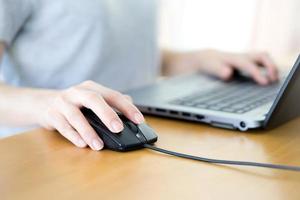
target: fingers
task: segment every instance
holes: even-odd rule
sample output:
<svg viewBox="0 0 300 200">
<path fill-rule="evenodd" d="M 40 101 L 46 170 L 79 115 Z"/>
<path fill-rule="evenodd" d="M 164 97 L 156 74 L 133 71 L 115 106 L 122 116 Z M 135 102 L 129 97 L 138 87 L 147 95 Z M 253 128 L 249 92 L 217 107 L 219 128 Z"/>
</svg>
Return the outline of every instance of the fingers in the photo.
<svg viewBox="0 0 300 200">
<path fill-rule="evenodd" d="M 46 113 L 46 118 L 44 127 L 54 128 L 59 131 L 62 135 L 78 147 L 83 147 L 88 146 L 94 150 L 99 150 L 103 148 L 104 144 L 82 113 L 80 109 L 84 107 L 91 109 L 101 120 L 110 131 L 117 133 L 123 131 L 123 123 L 114 109 L 121 111 L 129 119 L 136 123 L 142 123 L 144 120 L 143 116 L 138 109 L 134 106 L 130 97 L 90 81 L 88 81 L 76 86 L 75 86 L 63 91 L 59 91 L 57 95 L 54 98 L 54 103 L 50 105 L 50 112 Z"/>
<path fill-rule="evenodd" d="M 66 138 L 71 142 L 78 147 L 83 148 L 87 146 L 87 144 L 81 137 L 71 126 L 67 120 L 60 114 L 58 113 L 52 112 L 51 115 L 51 120 L 53 124 L 53 125 L 56 129 L 58 131 Z"/>
<path fill-rule="evenodd" d="M 208 74 L 219 77 L 221 79 L 226 81 L 230 79 L 231 78 L 233 74 L 233 70 L 232 67 L 229 66 L 224 63 L 219 62 L 215 62 L 217 63 L 211 64 L 211 67 L 208 67 L 201 70 Z"/>
<path fill-rule="evenodd" d="M 259 54 L 254 54 L 252 57 L 255 62 L 260 64 L 267 69 L 267 74 L 270 80 L 273 82 L 278 80 L 278 72 L 277 68 L 275 64 L 268 54 L 264 53 L 257 53 Z"/>
<path fill-rule="evenodd" d="M 242 71 L 244 71 L 250 74 L 251 76 L 258 84 L 265 85 L 269 83 L 268 79 L 262 74 L 259 68 L 259 66 L 247 59 L 243 58 L 235 58 L 230 61 L 233 66 L 234 67 Z"/>
<path fill-rule="evenodd" d="M 221 70 L 220 68 L 219 72 L 219 76 L 222 80 L 226 80 L 225 81 L 230 79 L 231 77 L 232 79 L 233 73 L 233 69 L 230 67 L 226 65 L 222 66 L 220 65 Z"/>
<path fill-rule="evenodd" d="M 201 69 L 208 73 L 219 77 L 224 80 L 227 80 L 231 78 L 235 69 L 246 72 L 258 83 L 262 85 L 265 85 L 271 82 L 278 80 L 278 73 L 275 65 L 272 60 L 268 55 L 264 53 L 248 54 L 237 54 L 214 51 L 210 53 L 212 55 L 203 58 L 205 62 L 201 61 L 204 67 Z M 268 74 L 262 74 L 260 68 L 265 67 Z"/>
<path fill-rule="evenodd" d="M 144 122 L 144 118 L 140 111 L 133 105 L 133 103 L 128 100 L 125 96 L 118 92 L 107 89 L 103 94 L 103 96 L 107 103 L 117 109 L 121 112 L 129 119 L 137 124 L 143 123 Z"/>
<path fill-rule="evenodd" d="M 79 88 L 76 89 L 70 92 L 71 100 L 73 104 L 75 104 L 86 107 L 92 110 L 101 120 L 111 132 L 118 133 L 122 131 L 124 127 L 122 122 L 114 110 L 110 107 L 99 93 L 91 90 L 86 90 Z"/>
<path fill-rule="evenodd" d="M 118 92 L 102 86 L 93 82 L 87 81 L 82 87 L 92 89 L 102 95 L 105 101 L 108 104 L 124 114 L 126 117 L 137 124 L 143 123 L 145 121 L 143 115 L 133 103 L 131 97 L 127 95 L 124 95 Z"/>
<path fill-rule="evenodd" d="M 79 134 L 81 137 L 89 146 L 91 148 L 94 150 L 100 150 L 102 149 L 104 145 L 102 141 L 96 133 L 95 131 L 90 125 L 79 109 L 79 108 L 73 105 L 69 102 L 66 100 L 62 100 L 59 105 L 61 110 L 69 123 Z"/>
</svg>

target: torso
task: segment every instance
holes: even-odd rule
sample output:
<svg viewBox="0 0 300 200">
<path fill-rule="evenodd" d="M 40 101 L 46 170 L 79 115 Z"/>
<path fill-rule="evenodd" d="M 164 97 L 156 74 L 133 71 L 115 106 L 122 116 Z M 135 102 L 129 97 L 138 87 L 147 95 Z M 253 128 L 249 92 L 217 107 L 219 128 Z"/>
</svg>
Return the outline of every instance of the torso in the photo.
<svg viewBox="0 0 300 200">
<path fill-rule="evenodd" d="M 10 59 L 6 59 L 3 69 L 6 81 L 13 85 L 48 88 L 65 88 L 89 79 L 117 90 L 123 90 L 145 84 L 153 80 L 158 73 L 159 57 L 156 38 L 156 14 L 157 6 L 155 0 L 129 0 L 125 1 L 113 0 L 63 0 L 34 0 L 32 17 L 26 23 L 9 50 Z"/>
</svg>

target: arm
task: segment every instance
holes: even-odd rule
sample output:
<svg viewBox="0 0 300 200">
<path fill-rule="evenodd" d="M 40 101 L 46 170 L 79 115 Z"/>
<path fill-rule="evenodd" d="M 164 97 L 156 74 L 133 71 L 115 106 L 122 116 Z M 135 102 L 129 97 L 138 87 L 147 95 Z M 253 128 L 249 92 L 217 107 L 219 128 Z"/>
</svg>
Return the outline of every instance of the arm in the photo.
<svg viewBox="0 0 300 200">
<path fill-rule="evenodd" d="M 133 104 L 128 96 L 122 94 L 91 81 L 87 81 L 80 84 L 64 90 L 54 90 L 27 88 L 19 88 L 0 83 L 0 124 L 13 125 L 26 125 L 37 124 L 48 129 L 56 129 L 66 138 L 79 147 L 89 146 L 94 150 L 99 150 L 103 148 L 103 143 L 91 126 L 90 126 L 80 110 L 82 106 L 92 109 L 108 128 L 113 132 L 117 133 L 123 129 L 123 125 L 113 108 L 117 109 L 134 122 L 138 124 L 143 122 L 144 118 L 137 108 Z M 5 45 L 1 44 L 0 53 L 3 54 L 4 46 Z"/>
<path fill-rule="evenodd" d="M 11 125 L 17 125 L 15 126 L 21 125 L 38 124 L 38 120 L 36 118 L 36 112 L 37 112 L 43 109 L 43 105 L 40 102 L 46 101 L 48 95 L 53 95 L 55 91 L 47 90 L 42 90 L 26 88 L 18 88 L 11 86 L 7 85 L 0 81 L 0 124 Z M 0 61 L 2 60 L 3 54 L 5 47 L 4 43 L 0 43 Z M 35 109 L 33 109 L 32 105 L 35 105 Z"/>
<path fill-rule="evenodd" d="M 163 75 L 175 75 L 185 73 L 189 73 L 197 71 L 198 69 L 193 62 L 192 59 L 184 58 L 188 56 L 188 53 L 184 53 L 168 50 L 163 50 L 162 55 L 162 71 Z"/>
<path fill-rule="evenodd" d="M 190 72 L 201 71 L 208 74 L 214 75 L 224 80 L 227 80 L 231 78 L 233 74 L 233 70 L 235 69 L 246 72 L 248 74 L 259 84 L 264 85 L 276 81 L 278 77 L 276 66 L 273 62 L 271 58 L 265 53 L 250 53 L 242 54 L 230 53 L 213 50 L 201 50 L 203 51 L 187 52 L 184 53 L 168 51 L 163 51 L 163 55 L 162 70 L 164 74 L 171 75 Z M 262 67 L 266 68 L 267 76 L 262 75 L 259 69 Z"/>
</svg>

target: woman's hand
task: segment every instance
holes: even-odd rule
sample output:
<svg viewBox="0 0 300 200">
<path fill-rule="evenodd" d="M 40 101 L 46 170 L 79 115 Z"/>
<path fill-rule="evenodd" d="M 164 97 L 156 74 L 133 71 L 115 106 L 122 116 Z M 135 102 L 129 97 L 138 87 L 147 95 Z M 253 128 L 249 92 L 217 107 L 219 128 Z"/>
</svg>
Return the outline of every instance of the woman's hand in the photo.
<svg viewBox="0 0 300 200">
<path fill-rule="evenodd" d="M 202 51 L 185 53 L 169 53 L 171 52 L 165 54 L 167 58 L 165 61 L 169 73 L 175 73 L 196 71 L 199 70 L 205 73 L 216 76 L 224 80 L 232 78 L 234 70 L 236 69 L 250 75 L 258 84 L 265 85 L 278 80 L 278 74 L 276 66 L 268 54 L 264 53 L 249 53 L 241 54 L 229 53 L 213 50 L 206 50 Z M 261 66 L 265 68 L 267 73 L 263 75 L 260 70 Z"/>
<path fill-rule="evenodd" d="M 87 81 L 78 85 L 62 91 L 55 92 L 48 98 L 51 98 L 50 103 L 45 111 L 40 124 L 45 128 L 58 130 L 62 135 L 78 147 L 86 147 L 87 145 L 94 150 L 99 150 L 103 148 L 103 143 L 91 126 L 89 124 L 80 110 L 81 107 L 86 107 L 92 110 L 102 121 L 110 131 L 117 133 L 123 130 L 123 124 L 114 110 L 115 109 L 121 112 L 128 118 L 137 124 L 144 122 L 144 117 L 140 112 L 133 104 L 130 97 L 127 96 L 98 84 L 91 81 Z"/>
</svg>

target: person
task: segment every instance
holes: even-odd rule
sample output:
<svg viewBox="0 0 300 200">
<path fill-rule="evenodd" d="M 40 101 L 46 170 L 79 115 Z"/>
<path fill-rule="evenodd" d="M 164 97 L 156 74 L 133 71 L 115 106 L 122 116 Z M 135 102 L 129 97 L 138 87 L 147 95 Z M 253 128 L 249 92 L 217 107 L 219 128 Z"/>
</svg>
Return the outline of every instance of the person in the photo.
<svg viewBox="0 0 300 200">
<path fill-rule="evenodd" d="M 141 86 L 153 82 L 161 72 L 168 75 L 199 71 L 219 77 L 224 80 L 231 79 L 234 69 L 241 70 L 250 74 L 256 82 L 263 85 L 276 81 L 278 77 L 276 67 L 268 55 L 264 53 L 251 53 L 239 54 L 223 52 L 215 50 L 205 50 L 181 53 L 168 50 L 159 50 L 157 42 L 157 32 L 156 19 L 159 2 L 154 0 L 130 0 L 124 1 L 110 0 L 78 1 L 44 0 L 0 0 L 0 44 L 1 70 L 3 80 L 0 84 L 0 121 L 2 128 L 2 136 L 12 133 L 13 127 L 23 127 L 33 125 L 38 125 L 51 130 L 56 130 L 73 144 L 79 147 L 89 146 L 92 150 L 99 150 L 103 148 L 103 143 L 89 124 L 80 111 L 81 106 L 92 109 L 109 129 L 117 134 L 124 128 L 115 111 L 120 111 L 131 120 L 138 124 L 144 122 L 144 118 L 140 111 L 135 107 L 130 97 L 120 93 L 127 89 Z M 264 77 L 259 70 L 260 65 L 265 67 L 268 73 Z"/>
</svg>

